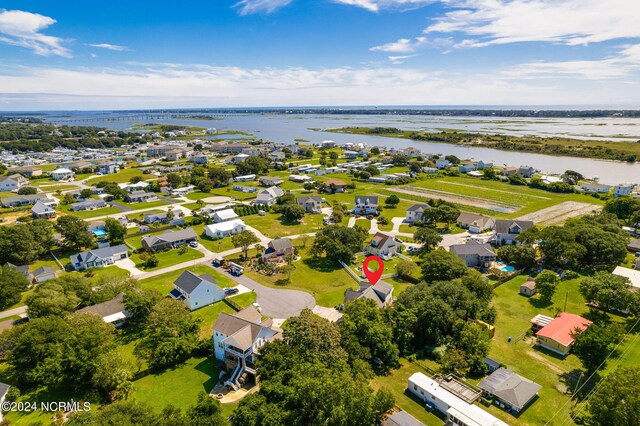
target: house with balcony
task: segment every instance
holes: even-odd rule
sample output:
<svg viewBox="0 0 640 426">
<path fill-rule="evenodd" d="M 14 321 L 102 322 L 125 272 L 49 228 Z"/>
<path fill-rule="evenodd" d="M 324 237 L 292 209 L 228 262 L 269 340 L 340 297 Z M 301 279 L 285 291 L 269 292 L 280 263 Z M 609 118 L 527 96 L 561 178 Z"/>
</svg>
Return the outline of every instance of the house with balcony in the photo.
<svg viewBox="0 0 640 426">
<path fill-rule="evenodd" d="M 248 307 L 232 315 L 222 312 L 213 326 L 213 340 L 216 359 L 224 363 L 226 368 L 231 372 L 230 378 L 224 384 L 238 391 L 251 377 L 256 381 L 257 373 L 255 363 L 255 356 L 259 354 L 259 349 L 267 342 L 281 338 L 281 330 L 272 327 L 272 319 L 263 320 L 261 314 L 253 307 Z"/>
<path fill-rule="evenodd" d="M 394 238 L 388 235 L 378 232 L 374 236 L 365 248 L 364 250 L 368 255 L 377 256 L 384 260 L 389 260 L 395 255 L 400 244 L 395 241 Z"/>
<path fill-rule="evenodd" d="M 424 221 L 424 213 L 427 209 L 432 208 L 427 204 L 417 204 L 408 208 L 406 212 L 406 216 L 405 221 L 409 223 L 422 222 Z"/>
<path fill-rule="evenodd" d="M 73 180 L 75 174 L 72 170 L 65 168 L 59 168 L 51 172 L 51 179 L 56 181 L 67 180 Z"/>
<path fill-rule="evenodd" d="M 11 175 L 5 176 L 0 176 L 0 191 L 7 192 L 12 191 L 16 191 L 22 187 L 27 185 L 30 181 L 22 175 L 17 173 Z"/>
<path fill-rule="evenodd" d="M 120 170 L 120 166 L 116 163 L 112 162 L 104 162 L 98 165 L 98 172 L 103 175 L 112 174 L 116 173 Z"/>
<path fill-rule="evenodd" d="M 494 263 L 497 259 L 497 254 L 492 249 L 491 244 L 484 244 L 470 243 L 468 244 L 458 244 L 450 246 L 449 251 L 465 262 L 468 267 L 480 268 L 485 269 L 493 267 Z"/>
<path fill-rule="evenodd" d="M 378 203 L 378 196 L 356 196 L 355 201 L 354 214 L 364 215 L 368 215 L 377 213 Z"/>
</svg>

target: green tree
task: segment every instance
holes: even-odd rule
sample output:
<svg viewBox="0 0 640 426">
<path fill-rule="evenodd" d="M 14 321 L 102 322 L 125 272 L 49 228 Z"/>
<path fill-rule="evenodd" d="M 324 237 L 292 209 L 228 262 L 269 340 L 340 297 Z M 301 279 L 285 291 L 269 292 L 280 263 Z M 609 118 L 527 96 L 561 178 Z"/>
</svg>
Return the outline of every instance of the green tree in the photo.
<svg viewBox="0 0 640 426">
<path fill-rule="evenodd" d="M 113 218 L 106 218 L 105 223 L 108 234 L 108 239 L 112 245 L 122 244 L 127 234 L 127 228 L 117 220 Z"/>
<path fill-rule="evenodd" d="M 626 311 L 632 302 L 633 296 L 631 290 L 631 286 L 627 278 L 612 274 L 604 271 L 600 271 L 590 277 L 583 278 L 580 283 L 580 293 L 585 298 L 586 302 L 594 305 L 606 311 L 613 310 Z"/>
<path fill-rule="evenodd" d="M 447 281 L 459 278 L 466 274 L 468 270 L 465 262 L 452 253 L 442 250 L 434 250 L 426 255 L 421 266 L 423 279 L 428 282 L 441 281 Z"/>
<path fill-rule="evenodd" d="M 336 325 L 316 315 L 309 309 L 303 309 L 299 316 L 292 317 L 283 324 L 283 340 L 289 346 L 296 348 L 296 353 L 305 360 L 312 362 L 325 362 L 329 365 L 336 365 L 344 363 L 347 358 L 347 354 L 341 345 L 341 335 L 340 331 Z"/>
<path fill-rule="evenodd" d="M 182 186 L 182 178 L 180 174 L 176 173 L 168 173 L 166 177 L 169 184 L 173 189 L 178 188 Z"/>
<path fill-rule="evenodd" d="M 92 378 L 93 386 L 106 392 L 112 402 L 121 399 L 126 399 L 130 396 L 133 375 L 132 371 L 133 367 L 130 362 L 116 351 L 100 355 L 96 362 L 96 368 Z"/>
<path fill-rule="evenodd" d="M 550 270 L 544 270 L 535 278 L 536 288 L 538 290 L 541 299 L 547 302 L 551 302 L 553 295 L 554 295 L 558 285 L 560 282 L 560 277 L 554 272 Z"/>
<path fill-rule="evenodd" d="M 1 268 L 0 281 L 0 310 L 3 310 L 19 302 L 21 298 L 21 293 L 27 290 L 30 283 L 25 275 L 12 266 L 6 264 Z"/>
<path fill-rule="evenodd" d="M 0 226 L 0 262 L 3 263 L 9 262 L 18 265 L 24 265 L 34 262 L 42 252 L 42 248 L 38 243 L 29 225 L 20 224 L 13 226 Z"/>
<path fill-rule="evenodd" d="M 349 228 L 339 225 L 330 225 L 323 228 L 317 233 L 310 253 L 314 256 L 324 255 L 327 258 L 336 262 L 340 260 L 347 262 L 351 261 L 356 253 L 362 250 L 362 245 L 367 233 L 359 227 Z"/>
<path fill-rule="evenodd" d="M 414 233 L 413 239 L 422 244 L 421 251 L 423 253 L 428 253 L 437 247 L 437 245 L 441 242 L 443 238 L 435 229 L 428 227 L 418 227 Z"/>
<path fill-rule="evenodd" d="M 640 367 L 634 366 L 632 367 L 620 368 L 613 371 L 606 376 L 596 389 L 588 404 L 589 417 L 586 419 L 586 423 L 591 426 L 634 426 L 640 424 Z"/>
<path fill-rule="evenodd" d="M 615 343 L 620 340 L 622 334 L 617 325 L 603 326 L 594 324 L 587 328 L 582 330 L 575 330 L 571 333 L 575 341 L 571 351 L 580 359 L 588 374 L 594 373 L 597 369 L 606 367 L 606 361 L 612 350 Z"/>
<path fill-rule="evenodd" d="M 413 278 L 417 275 L 420 270 L 419 266 L 411 260 L 402 260 L 396 264 L 395 269 L 399 277 L 408 277 Z"/>
<path fill-rule="evenodd" d="M 57 219 L 56 227 L 64 238 L 64 244 L 70 249 L 78 251 L 92 246 L 94 242 L 93 235 L 88 230 L 88 223 L 77 217 L 68 215 L 66 216 L 62 216 Z"/>
<path fill-rule="evenodd" d="M 527 269 L 535 266 L 536 256 L 536 249 L 527 245 L 522 244 L 518 245 L 507 245 L 503 246 L 498 249 L 498 258 L 505 263 L 514 265 L 518 269 Z"/>
<path fill-rule="evenodd" d="M 400 200 L 398 196 L 394 194 L 392 194 L 385 199 L 385 205 L 394 208 L 399 204 Z"/>
<path fill-rule="evenodd" d="M 201 177 L 196 180 L 195 185 L 201 192 L 209 193 L 213 188 L 213 185 L 210 179 L 205 177 Z"/>
<path fill-rule="evenodd" d="M 221 409 L 220 403 L 205 392 L 199 392 L 196 405 L 187 410 L 186 419 L 188 419 L 188 423 L 195 426 L 197 425 L 208 426 L 226 426 L 228 423 Z"/>
<path fill-rule="evenodd" d="M 298 222 L 302 220 L 305 214 L 305 210 L 300 206 L 296 204 L 291 204 L 283 207 L 281 212 L 284 219 L 287 222 L 293 223 L 294 222 Z"/>
<path fill-rule="evenodd" d="M 89 188 L 85 188 L 80 191 L 80 197 L 86 199 L 91 198 L 93 195 L 93 191 Z"/>
<path fill-rule="evenodd" d="M 260 240 L 253 232 L 248 230 L 245 230 L 241 232 L 232 236 L 232 244 L 236 247 L 241 247 L 245 258 L 249 257 L 248 256 L 248 250 L 250 245 L 256 243 L 260 242 Z"/>
<path fill-rule="evenodd" d="M 26 297 L 25 302 L 27 306 L 27 311 L 30 318 L 35 318 L 55 316 L 63 317 L 75 310 L 81 301 L 79 297 L 72 291 L 66 291 L 60 284 L 46 282 L 37 286 L 34 292 Z"/>
<path fill-rule="evenodd" d="M 37 188 L 28 186 L 24 186 L 24 187 L 19 188 L 17 192 L 20 195 L 29 195 L 36 194 L 37 192 Z"/>
<path fill-rule="evenodd" d="M 164 296 L 154 289 L 136 288 L 132 288 L 124 293 L 123 299 L 126 310 L 130 312 L 133 320 L 141 322 L 146 320 L 153 308 Z"/>
<path fill-rule="evenodd" d="M 209 177 L 211 180 L 214 187 L 223 186 L 227 186 L 232 176 L 231 172 L 223 168 L 210 168 L 208 172 Z"/>
<path fill-rule="evenodd" d="M 263 175 L 268 173 L 268 160 L 262 157 L 251 156 L 242 162 L 236 165 L 236 170 L 239 175 L 247 175 L 252 174 L 259 175 Z"/>
<path fill-rule="evenodd" d="M 50 251 L 56 243 L 53 237 L 54 225 L 50 221 L 42 219 L 35 219 L 26 225 L 33 236 L 33 240 L 38 247 L 38 255 L 40 256 Z"/>
</svg>

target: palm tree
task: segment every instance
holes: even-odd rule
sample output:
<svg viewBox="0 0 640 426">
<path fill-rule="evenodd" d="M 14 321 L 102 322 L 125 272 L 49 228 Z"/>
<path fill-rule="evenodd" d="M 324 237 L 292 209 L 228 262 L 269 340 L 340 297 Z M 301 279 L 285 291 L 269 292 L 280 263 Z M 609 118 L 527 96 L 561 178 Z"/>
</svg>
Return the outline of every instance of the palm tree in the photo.
<svg viewBox="0 0 640 426">
<path fill-rule="evenodd" d="M 196 201 L 196 203 L 199 209 L 201 209 L 204 204 L 204 201 L 201 199 L 200 199 Z"/>
</svg>

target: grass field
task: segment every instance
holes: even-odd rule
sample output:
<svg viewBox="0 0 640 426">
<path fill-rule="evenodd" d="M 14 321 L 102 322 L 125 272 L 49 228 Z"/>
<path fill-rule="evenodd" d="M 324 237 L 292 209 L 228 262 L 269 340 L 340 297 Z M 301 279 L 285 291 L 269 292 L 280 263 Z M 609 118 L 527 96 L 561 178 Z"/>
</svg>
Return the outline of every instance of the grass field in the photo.
<svg viewBox="0 0 640 426">
<path fill-rule="evenodd" d="M 265 216 L 254 215 L 246 216 L 240 218 L 248 225 L 254 227 L 260 231 L 266 236 L 270 238 L 282 237 L 299 234 L 317 232 L 323 225 L 323 215 L 319 214 L 306 214 L 300 223 L 288 223 L 280 219 L 280 215 L 276 213 L 266 213 Z"/>
<path fill-rule="evenodd" d="M 66 214 L 78 217 L 83 219 L 87 219 L 97 217 L 121 213 L 118 208 L 109 206 L 104 208 L 92 210 L 78 211 L 71 211 L 67 208 L 64 208 L 62 211 Z"/>
<path fill-rule="evenodd" d="M 223 312 L 230 314 L 234 314 L 235 310 L 225 302 L 221 301 L 192 312 L 193 317 L 201 319 L 200 336 L 204 338 L 212 339 L 212 328 L 220 314 Z M 232 297 L 232 300 L 244 308 L 250 306 L 256 299 L 256 294 L 253 292 L 249 292 Z"/>
<path fill-rule="evenodd" d="M 91 185 L 103 181 L 119 183 L 125 183 L 129 182 L 134 176 L 138 176 L 144 179 L 146 177 L 141 170 L 136 168 L 130 168 L 121 170 L 113 174 L 96 176 L 88 180 L 87 183 Z"/>
<path fill-rule="evenodd" d="M 159 199 L 159 200 L 145 202 L 133 203 L 127 203 L 123 202 L 121 204 L 133 210 L 137 210 L 150 209 L 157 207 L 164 206 L 168 205 L 169 203 L 163 200 Z"/>
<path fill-rule="evenodd" d="M 222 288 L 236 286 L 235 282 L 226 276 L 219 273 L 213 268 L 207 265 L 202 264 L 198 264 L 192 266 L 141 280 L 140 282 L 142 287 L 154 289 L 163 294 L 167 293 L 172 290 L 174 286 L 173 283 L 184 271 L 190 271 L 199 275 L 207 273 L 216 279 L 216 284 Z"/>
<path fill-rule="evenodd" d="M 215 240 L 203 234 L 205 225 L 201 224 L 199 225 L 193 226 L 193 228 L 199 237 L 198 242 L 204 246 L 204 247 L 213 252 L 218 253 L 233 249 L 235 248 L 231 240 L 231 237 L 227 237 Z"/>
<path fill-rule="evenodd" d="M 183 254 L 180 254 L 178 249 L 176 249 L 160 252 L 155 254 L 159 261 L 158 265 L 153 268 L 142 268 L 142 261 L 139 254 L 133 254 L 129 257 L 136 265 L 136 267 L 149 271 L 159 269 L 194 260 L 204 257 L 203 253 L 197 250 L 190 248 L 189 247 L 187 252 Z"/>
<path fill-rule="evenodd" d="M 334 307 L 342 303 L 345 290 L 351 288 L 356 288 L 357 284 L 341 266 L 323 258 L 314 259 L 308 253 L 312 241 L 307 242 L 307 248 L 303 249 L 294 241 L 294 245 L 298 246 L 301 257 L 299 261 L 293 263 L 295 269 L 291 274 L 291 281 L 287 284 L 280 284 L 287 277 L 283 274 L 276 274 L 268 276 L 252 271 L 244 270 L 247 276 L 264 285 L 275 288 L 300 290 L 305 291 L 313 295 L 320 306 Z"/>
</svg>

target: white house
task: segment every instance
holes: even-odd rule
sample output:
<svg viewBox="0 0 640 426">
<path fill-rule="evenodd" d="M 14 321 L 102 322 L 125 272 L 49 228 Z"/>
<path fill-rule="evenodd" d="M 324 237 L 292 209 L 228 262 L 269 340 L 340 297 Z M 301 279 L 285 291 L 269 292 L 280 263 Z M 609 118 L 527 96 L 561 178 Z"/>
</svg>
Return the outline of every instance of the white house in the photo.
<svg viewBox="0 0 640 426">
<path fill-rule="evenodd" d="M 60 181 L 61 180 L 73 180 L 75 174 L 72 170 L 65 168 L 59 168 L 51 172 L 51 176 L 52 180 Z"/>
<path fill-rule="evenodd" d="M 375 234 L 375 235 L 366 247 L 364 251 L 370 255 L 377 256 L 385 260 L 389 260 L 396 254 L 399 244 L 392 237 L 379 232 Z"/>
<path fill-rule="evenodd" d="M 228 221 L 233 220 L 238 218 L 238 216 L 233 209 L 226 209 L 224 210 L 220 210 L 213 212 L 212 217 L 215 223 L 225 222 Z"/>
<path fill-rule="evenodd" d="M 248 157 L 249 159 L 250 155 L 244 154 L 237 154 L 237 155 L 229 157 L 225 160 L 226 164 L 238 164 L 244 162 Z"/>
<path fill-rule="evenodd" d="M 204 230 L 206 235 L 211 238 L 217 239 L 237 234 L 246 230 L 246 226 L 244 222 L 240 219 L 236 219 L 234 220 L 217 223 L 205 226 Z"/>
<path fill-rule="evenodd" d="M 524 231 L 534 226 L 533 221 L 513 220 L 495 220 L 495 243 L 498 245 L 508 245 L 517 244 L 516 238 Z"/>
<path fill-rule="evenodd" d="M 0 191 L 6 192 L 11 191 L 16 191 L 22 187 L 27 185 L 30 181 L 20 174 L 13 174 L 6 176 L 0 176 Z"/>
<path fill-rule="evenodd" d="M 614 187 L 613 194 L 616 198 L 618 197 L 630 195 L 633 191 L 634 185 L 630 184 L 619 184 L 615 186 Z"/>
<path fill-rule="evenodd" d="M 100 267 L 110 265 L 121 259 L 124 259 L 128 257 L 127 247 L 124 243 L 116 246 L 100 248 L 73 255 L 70 257 L 70 261 L 75 270 L 80 271 L 95 267 Z"/>
<path fill-rule="evenodd" d="M 264 189 L 258 192 L 255 202 L 256 205 L 263 205 L 270 206 L 276 203 L 277 199 L 285 193 L 283 189 L 276 186 L 272 186 L 272 187 Z"/>
<path fill-rule="evenodd" d="M 300 196 L 302 197 L 297 197 L 296 202 L 300 206 L 304 209 L 306 213 L 310 213 L 317 214 L 321 213 L 322 207 L 322 197 L 318 196 Z"/>
<path fill-rule="evenodd" d="M 217 284 L 216 280 L 208 274 L 197 275 L 190 271 L 184 271 L 174 283 L 174 289 L 168 294 L 172 297 L 178 300 L 182 300 L 191 311 L 207 306 L 224 299 L 225 295 L 223 290 Z"/>
<path fill-rule="evenodd" d="M 439 411 L 447 417 L 446 425 L 485 426 L 508 426 L 507 424 L 482 409 L 478 406 L 473 404 L 473 401 L 481 396 L 479 392 L 473 398 L 469 398 L 465 400 L 453 392 L 455 386 L 447 386 L 448 382 L 444 381 L 438 382 L 421 373 L 415 373 L 408 379 L 408 391 L 418 398 Z M 469 389 L 465 394 L 474 394 L 473 390 Z"/>
<path fill-rule="evenodd" d="M 355 196 L 355 204 L 354 213 L 362 215 L 374 214 L 377 212 L 378 204 L 378 196 Z"/>
<path fill-rule="evenodd" d="M 424 212 L 431 207 L 427 204 L 418 204 L 412 206 L 407 209 L 406 213 L 406 217 L 405 221 L 410 223 L 419 222 L 424 222 Z"/>
</svg>

